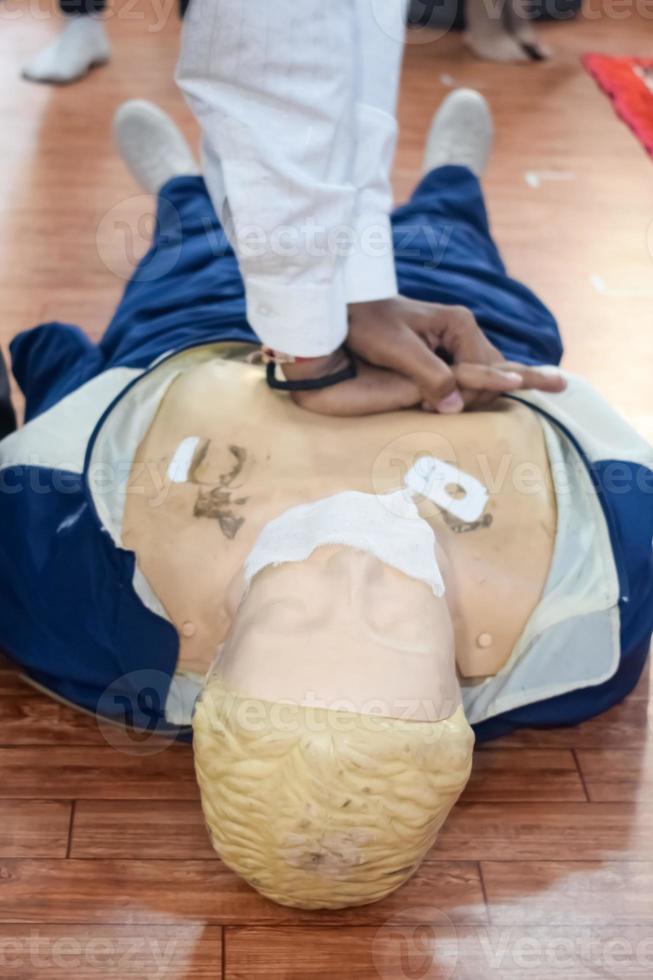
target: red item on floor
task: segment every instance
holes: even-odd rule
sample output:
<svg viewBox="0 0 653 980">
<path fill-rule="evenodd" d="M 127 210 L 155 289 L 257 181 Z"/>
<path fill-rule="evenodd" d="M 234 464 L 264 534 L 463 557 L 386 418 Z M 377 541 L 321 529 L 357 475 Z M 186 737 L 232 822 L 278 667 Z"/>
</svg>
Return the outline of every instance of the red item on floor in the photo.
<svg viewBox="0 0 653 980">
<path fill-rule="evenodd" d="M 632 130 L 650 155 L 653 157 L 653 58 L 626 58 L 612 57 L 600 54 L 589 54 L 582 57 L 583 65 L 613 102 L 616 113 Z"/>
</svg>

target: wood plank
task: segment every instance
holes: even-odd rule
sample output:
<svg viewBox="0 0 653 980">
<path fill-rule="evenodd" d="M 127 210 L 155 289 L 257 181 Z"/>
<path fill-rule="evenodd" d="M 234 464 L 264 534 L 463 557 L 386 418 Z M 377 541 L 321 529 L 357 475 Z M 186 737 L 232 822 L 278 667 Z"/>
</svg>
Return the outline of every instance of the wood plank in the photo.
<svg viewBox="0 0 653 980">
<path fill-rule="evenodd" d="M 0 959 L 3 980 L 84 980 L 217 980 L 221 975 L 222 951 L 221 932 L 220 928 L 181 923 L 164 926 L 128 926 L 76 925 L 0 926 Z"/>
<path fill-rule="evenodd" d="M 584 777 L 590 799 L 594 801 L 610 802 L 617 801 L 640 801 L 653 803 L 653 743 L 645 752 L 623 751 L 615 748 L 592 751 L 579 751 L 577 755 L 580 767 Z"/>
<path fill-rule="evenodd" d="M 580 931 L 576 928 L 444 928 L 425 923 L 416 924 L 397 915 L 380 929 L 347 927 L 336 930 L 328 928 L 226 928 L 225 933 L 225 980 L 333 980 L 336 976 L 352 980 L 449 980 L 593 980 L 597 977 L 650 978 L 653 967 L 653 956 L 650 929 L 636 927 L 613 929 L 609 927 Z"/>
<path fill-rule="evenodd" d="M 72 808 L 72 804 L 47 800 L 0 800 L 0 858 L 65 858 L 67 852 Z"/>
<path fill-rule="evenodd" d="M 396 933 L 384 929 L 354 928 L 348 926 L 339 929 L 323 928 L 225 929 L 225 980 L 308 980 L 333 980 L 337 977 L 345 977 L 349 980 L 377 980 L 385 978 L 420 977 L 437 976 L 428 968 L 432 949 L 422 947 L 421 955 L 404 957 L 396 953 Z M 408 925 L 405 929 L 411 936 L 415 927 Z"/>
<path fill-rule="evenodd" d="M 549 801 L 585 801 L 586 796 L 573 754 L 569 751 L 527 749 L 519 752 L 512 752 L 491 748 L 480 748 L 475 754 L 471 779 L 463 797 L 466 802 L 513 801 L 536 800 Z"/>
<path fill-rule="evenodd" d="M 653 806 L 618 803 L 602 804 L 580 803 L 513 803 L 504 804 L 462 804 L 456 807 L 441 831 L 437 843 L 426 860 L 550 860 L 653 859 Z"/>
<path fill-rule="evenodd" d="M 23 697 L 29 694 L 31 689 L 19 674 L 16 669 L 10 666 L 10 661 L 5 660 L 5 665 L 0 673 L 0 697 Z"/>
<path fill-rule="evenodd" d="M 618 862 L 510 861 L 494 862 L 482 862 L 481 867 L 493 925 L 565 925 L 572 922 L 578 927 L 600 926 L 643 925 L 653 928 L 653 863 L 644 861 Z"/>
<path fill-rule="evenodd" d="M 269 924 L 300 921 L 378 924 L 402 908 L 416 908 L 433 918 L 444 913 L 456 922 L 479 924 L 487 919 L 478 866 L 472 863 L 426 865 L 401 889 L 380 903 L 342 911 L 302 912 L 280 906 L 262 897 L 219 862 L 212 860 L 175 861 L 171 860 L 145 861 L 75 860 L 56 861 L 11 859 L 0 861 L 0 923 L 41 924 L 91 923 L 120 925 L 178 923 L 180 915 L 188 923 L 213 925 L 232 924 Z"/>
<path fill-rule="evenodd" d="M 165 858 L 177 860 L 210 859 L 219 860 L 210 842 L 199 802 L 170 800 L 160 801 L 122 800 L 118 801 L 89 800 L 77 802 L 70 854 L 72 858 L 153 859 Z"/>
<path fill-rule="evenodd" d="M 77 745 L 106 745 L 106 741 L 95 719 L 33 690 L 15 675 L 16 680 L 15 685 L 0 683 L 0 745 L 5 746 L 66 744 Z"/>
<path fill-rule="evenodd" d="M 535 860 L 644 858 L 653 860 L 653 806 L 624 803 L 545 802 L 473 803 L 462 802 L 452 812 L 427 860 Z M 71 846 L 71 857 L 91 859 L 157 859 L 164 855 L 170 859 L 217 859 L 209 840 L 199 803 L 191 801 L 88 800 L 77 803 Z"/>
<path fill-rule="evenodd" d="M 630 698 L 641 699 L 648 701 L 653 700 L 653 673 L 651 669 L 650 657 L 637 685 L 629 696 Z"/>
<path fill-rule="evenodd" d="M 0 797 L 71 799 L 195 799 L 199 797 L 193 766 L 192 750 L 189 745 L 169 744 L 161 740 L 162 751 L 148 755 L 128 754 L 108 746 L 51 746 L 46 753 L 38 747 L 0 748 L 0 770 L 4 773 L 0 787 Z"/>
<path fill-rule="evenodd" d="M 39 322 L 47 322 L 57 320 L 79 326 L 97 343 L 111 319 L 120 295 L 120 284 L 116 282 L 108 287 L 87 289 L 80 287 L 79 283 L 72 288 L 58 288 L 45 291 L 39 313 Z"/>
</svg>

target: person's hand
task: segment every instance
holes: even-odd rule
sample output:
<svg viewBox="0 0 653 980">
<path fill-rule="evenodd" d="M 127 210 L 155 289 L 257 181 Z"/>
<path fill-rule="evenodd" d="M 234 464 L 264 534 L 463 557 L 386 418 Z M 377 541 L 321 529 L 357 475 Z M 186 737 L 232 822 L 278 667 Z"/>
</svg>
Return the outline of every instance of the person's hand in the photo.
<svg viewBox="0 0 653 980">
<path fill-rule="evenodd" d="M 374 367 L 356 358 L 357 373 L 356 377 L 322 389 L 291 392 L 291 398 L 301 407 L 320 414 L 336 416 L 356 416 L 389 412 L 417 406 L 422 400 L 419 388 L 411 379 L 396 372 Z M 306 380 L 325 377 L 338 372 L 348 366 L 349 360 L 342 349 L 326 357 L 312 359 L 295 364 L 283 364 L 283 372 L 288 380 Z"/>
<path fill-rule="evenodd" d="M 565 388 L 564 378 L 554 370 L 529 367 L 505 360 L 497 348 L 486 338 L 471 312 L 467 308 L 418 301 L 399 296 L 391 299 L 350 305 L 348 345 L 351 351 L 370 364 L 401 374 L 411 379 L 418 387 L 423 407 L 441 413 L 456 413 L 467 407 L 483 407 L 500 394 L 524 388 L 534 388 L 550 392 L 559 392 Z M 437 354 L 437 350 L 447 353 L 450 364 Z"/>
<path fill-rule="evenodd" d="M 528 367 L 515 362 L 507 362 L 483 334 L 470 311 L 458 306 L 446 306 L 397 297 L 389 300 L 350 305 L 348 347 L 357 357 L 358 377 L 321 390 L 292 393 L 295 402 L 308 410 L 339 416 L 372 414 L 417 406 L 443 413 L 454 413 L 466 408 L 482 408 L 501 394 L 525 388 L 556 392 L 564 390 L 565 380 L 553 369 Z M 324 377 L 346 367 L 346 356 L 341 350 L 325 357 L 283 366 L 286 377 L 292 380 Z M 452 363 L 448 364 L 435 353 L 438 349 L 446 351 Z"/>
<path fill-rule="evenodd" d="M 433 411 L 430 405 L 424 401 L 420 388 L 413 380 L 396 372 L 372 366 L 357 359 L 357 377 L 323 389 L 293 392 L 291 397 L 301 408 L 321 414 L 336 416 L 356 416 L 388 412 L 418 407 Z M 517 363 L 501 361 L 501 369 L 491 366 L 463 363 L 453 366 L 452 374 L 467 406 L 475 408 L 485 407 L 497 396 L 510 390 L 536 387 L 542 390 L 561 391 L 561 378 L 543 369 L 529 367 Z M 344 352 L 339 351 L 325 358 L 316 359 L 296 365 L 284 365 L 284 371 L 289 380 L 325 377 L 344 368 L 348 363 Z"/>
</svg>

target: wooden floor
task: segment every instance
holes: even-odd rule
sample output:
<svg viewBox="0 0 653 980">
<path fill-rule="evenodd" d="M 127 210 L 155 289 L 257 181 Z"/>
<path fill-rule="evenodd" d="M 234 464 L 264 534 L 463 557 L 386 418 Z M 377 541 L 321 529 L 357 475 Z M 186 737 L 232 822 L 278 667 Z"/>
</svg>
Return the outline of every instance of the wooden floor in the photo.
<svg viewBox="0 0 653 980">
<path fill-rule="evenodd" d="M 5 662 L 0 668 L 0 976 L 6 980 L 205 978 L 293 980 L 432 980 L 558 980 L 653 977 L 653 715 L 648 674 L 627 702 L 579 729 L 520 734 L 478 752 L 472 783 L 418 876 L 382 904 L 346 913 L 298 914 L 265 901 L 229 873 L 213 855 L 203 829 L 189 747 L 178 746 L 150 755 L 109 745 L 93 721 L 28 688 Z M 493 226 L 513 272 L 538 291 L 560 318 L 570 368 L 583 372 L 647 435 L 653 438 L 653 165 L 579 66 L 579 55 L 588 49 L 623 54 L 653 54 L 653 21 L 639 19 L 620 3 L 621 19 L 611 19 L 597 7 L 579 21 L 546 30 L 558 56 L 551 65 L 506 68 L 479 64 L 463 53 L 457 35 L 408 47 L 400 111 L 402 132 L 396 170 L 397 197 L 406 196 L 416 178 L 427 121 L 452 81 L 481 88 L 494 107 L 499 134 L 486 185 Z M 161 5 L 133 0 L 115 9 L 110 25 L 115 51 L 113 62 L 80 85 L 54 91 L 17 80 L 19 64 L 57 28 L 43 4 L 0 6 L 0 210 L 0 338 L 4 344 L 21 328 L 51 317 L 78 323 L 95 336 L 104 328 L 134 259 L 146 247 L 149 203 L 137 191 L 112 148 L 108 124 L 115 106 L 129 96 L 151 97 L 170 110 L 196 142 L 196 132 L 171 79 L 179 37 L 174 15 L 161 31 L 153 30 Z"/>
</svg>

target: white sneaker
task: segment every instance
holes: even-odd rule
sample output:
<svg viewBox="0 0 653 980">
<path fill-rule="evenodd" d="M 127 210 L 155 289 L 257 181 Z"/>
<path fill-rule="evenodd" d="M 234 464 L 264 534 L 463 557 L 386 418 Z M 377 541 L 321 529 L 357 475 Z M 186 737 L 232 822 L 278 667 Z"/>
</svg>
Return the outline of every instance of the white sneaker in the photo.
<svg viewBox="0 0 653 980">
<path fill-rule="evenodd" d="M 110 47 L 104 24 L 101 18 L 93 15 L 66 16 L 62 31 L 51 43 L 23 67 L 22 74 L 27 80 L 59 84 L 70 83 L 82 77 L 92 68 L 106 63 L 110 56 Z"/>
<path fill-rule="evenodd" d="M 481 94 L 473 90 L 461 88 L 448 95 L 434 116 L 426 142 L 422 172 L 448 165 L 459 165 L 467 167 L 479 178 L 482 174 L 488 161 L 492 144 L 494 130 L 490 108 Z"/>
<path fill-rule="evenodd" d="M 131 100 L 122 104 L 115 113 L 113 123 L 113 132 L 120 153 L 126 165 L 138 183 L 146 192 L 155 194 L 170 179 L 176 176 L 199 174 L 199 170 L 189 145 L 171 117 L 152 103 L 144 100 Z"/>
</svg>

